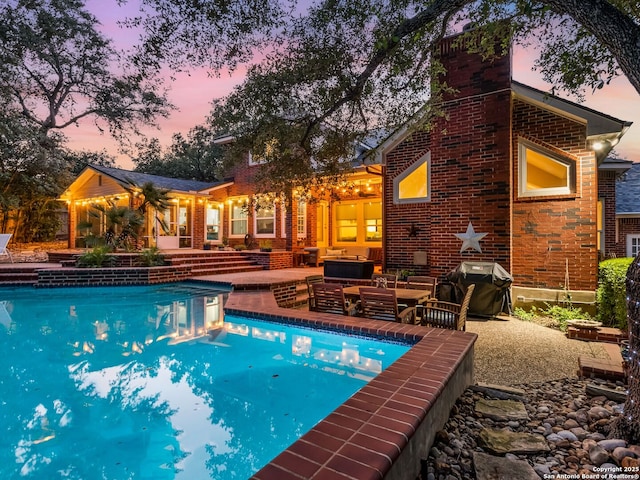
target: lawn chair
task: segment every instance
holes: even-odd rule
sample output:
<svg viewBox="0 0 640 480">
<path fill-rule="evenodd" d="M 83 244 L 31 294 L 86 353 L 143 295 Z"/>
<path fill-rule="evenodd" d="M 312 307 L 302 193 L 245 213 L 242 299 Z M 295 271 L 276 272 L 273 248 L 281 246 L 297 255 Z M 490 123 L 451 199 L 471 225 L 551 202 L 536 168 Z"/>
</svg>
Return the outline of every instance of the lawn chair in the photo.
<svg viewBox="0 0 640 480">
<path fill-rule="evenodd" d="M 397 275 L 393 274 L 385 274 L 379 273 L 381 274 L 373 274 L 371 278 L 372 286 L 378 288 L 396 288 L 397 284 Z"/>
<path fill-rule="evenodd" d="M 400 311 L 397 301 L 395 291 L 391 289 L 377 288 L 366 288 L 364 287 L 360 289 L 360 305 L 363 317 L 374 319 L 405 323 L 415 323 L 416 315 L 415 317 L 416 307 L 406 307 Z"/>
<path fill-rule="evenodd" d="M 346 301 L 342 286 L 338 284 L 318 283 L 313 283 L 312 287 L 314 295 L 315 306 L 314 311 L 318 312 L 352 316 L 357 314 L 357 305 L 353 305 Z"/>
<path fill-rule="evenodd" d="M 307 285 L 308 295 L 308 300 L 309 310 L 315 311 L 315 301 L 314 292 L 312 286 L 313 284 L 322 283 L 325 281 L 323 275 L 309 275 L 305 279 Z"/>
<path fill-rule="evenodd" d="M 0 234 L 0 255 L 7 255 L 12 263 L 13 263 L 13 259 L 11 254 L 7 247 L 8 244 L 12 236 L 12 234 Z"/>
<path fill-rule="evenodd" d="M 454 303 L 435 300 L 427 300 L 424 306 L 421 321 L 422 325 L 438 328 L 443 328 L 455 330 L 466 330 L 466 320 L 470 301 L 475 285 L 471 283 L 468 288 L 462 303 L 459 305 Z"/>
</svg>

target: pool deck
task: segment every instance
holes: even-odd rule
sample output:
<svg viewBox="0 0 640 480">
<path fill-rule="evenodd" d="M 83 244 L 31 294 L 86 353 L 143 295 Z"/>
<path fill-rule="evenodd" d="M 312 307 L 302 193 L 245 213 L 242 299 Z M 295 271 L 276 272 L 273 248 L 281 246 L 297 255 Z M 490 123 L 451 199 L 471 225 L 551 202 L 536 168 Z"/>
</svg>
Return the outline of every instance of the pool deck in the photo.
<svg viewBox="0 0 640 480">
<path fill-rule="evenodd" d="M 329 480 L 404 479 L 417 477 L 421 467 L 420 460 L 427 457 L 436 432 L 443 427 L 456 400 L 473 380 L 473 352 L 476 334 L 312 312 L 306 310 L 279 308 L 271 291 L 245 291 L 232 291 L 225 306 L 225 312 L 348 333 L 377 336 L 412 342 L 413 346 L 409 351 L 253 476 L 257 480 L 297 480 L 306 479 Z M 287 281 L 315 273 L 315 268 L 299 268 L 262 273 L 218 275 L 197 280 L 246 286 L 274 282 Z"/>
<path fill-rule="evenodd" d="M 264 288 L 268 289 L 269 285 L 296 280 L 304 280 L 306 276 L 318 274 L 323 275 L 323 267 L 299 267 L 297 268 L 292 268 L 272 270 L 266 270 L 254 272 L 241 272 L 224 274 L 208 275 L 193 277 L 193 280 L 202 281 L 206 281 L 224 284 L 235 287 L 239 287 L 245 290 Z"/>
</svg>

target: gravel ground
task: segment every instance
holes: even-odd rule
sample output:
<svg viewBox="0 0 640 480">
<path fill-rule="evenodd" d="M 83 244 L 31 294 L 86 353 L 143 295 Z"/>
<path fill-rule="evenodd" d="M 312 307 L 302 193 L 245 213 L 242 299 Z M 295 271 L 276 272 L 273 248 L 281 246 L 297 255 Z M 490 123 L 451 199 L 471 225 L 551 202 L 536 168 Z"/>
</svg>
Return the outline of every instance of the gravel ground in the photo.
<svg viewBox="0 0 640 480">
<path fill-rule="evenodd" d="M 564 378 L 577 377 L 579 355 L 588 355 L 598 358 L 609 358 L 603 348 L 596 343 L 569 339 L 562 332 L 530 322 L 511 317 L 498 319 L 467 319 L 466 331 L 479 334 L 475 346 L 475 381 L 495 384 L 506 385 L 541 382 Z"/>
</svg>

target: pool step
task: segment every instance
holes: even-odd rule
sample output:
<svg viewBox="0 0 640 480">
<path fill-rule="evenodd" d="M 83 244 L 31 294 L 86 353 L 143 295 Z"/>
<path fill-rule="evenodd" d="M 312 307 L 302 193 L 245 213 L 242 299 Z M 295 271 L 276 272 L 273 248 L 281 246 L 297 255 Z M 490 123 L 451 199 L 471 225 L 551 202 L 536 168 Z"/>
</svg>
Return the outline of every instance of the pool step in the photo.
<svg viewBox="0 0 640 480">
<path fill-rule="evenodd" d="M 10 285 L 14 286 L 27 285 L 36 285 L 38 278 L 36 268 L 32 267 L 5 267 L 0 270 L 0 285 Z"/>
<path fill-rule="evenodd" d="M 166 255 L 166 259 L 171 265 L 180 266 L 188 266 L 191 270 L 193 276 L 201 276 L 230 273 L 260 271 L 265 268 L 245 256 L 236 252 L 216 252 L 215 254 L 207 253 L 197 254 L 199 253 L 179 253 Z"/>
</svg>

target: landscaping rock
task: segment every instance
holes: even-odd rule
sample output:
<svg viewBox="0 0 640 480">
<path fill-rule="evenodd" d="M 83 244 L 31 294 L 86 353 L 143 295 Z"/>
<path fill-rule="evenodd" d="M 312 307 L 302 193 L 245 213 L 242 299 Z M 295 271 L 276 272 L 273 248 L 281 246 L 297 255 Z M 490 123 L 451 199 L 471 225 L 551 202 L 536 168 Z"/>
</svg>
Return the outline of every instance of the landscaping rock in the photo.
<svg viewBox="0 0 640 480">
<path fill-rule="evenodd" d="M 476 402 L 475 409 L 476 413 L 496 421 L 510 421 L 529 420 L 529 417 L 523 403 L 519 401 L 509 400 L 500 400 L 482 399 Z"/>
<path fill-rule="evenodd" d="M 539 476 L 533 468 L 525 461 L 493 456 L 478 452 L 474 452 L 473 459 L 477 480 L 511 480 L 515 479 L 522 480 L 540 480 Z"/>
<path fill-rule="evenodd" d="M 538 434 L 513 432 L 506 430 L 484 429 L 480 433 L 478 440 L 482 446 L 491 452 L 496 454 L 515 453 L 536 453 L 549 451 L 550 449 L 544 437 Z"/>
</svg>

